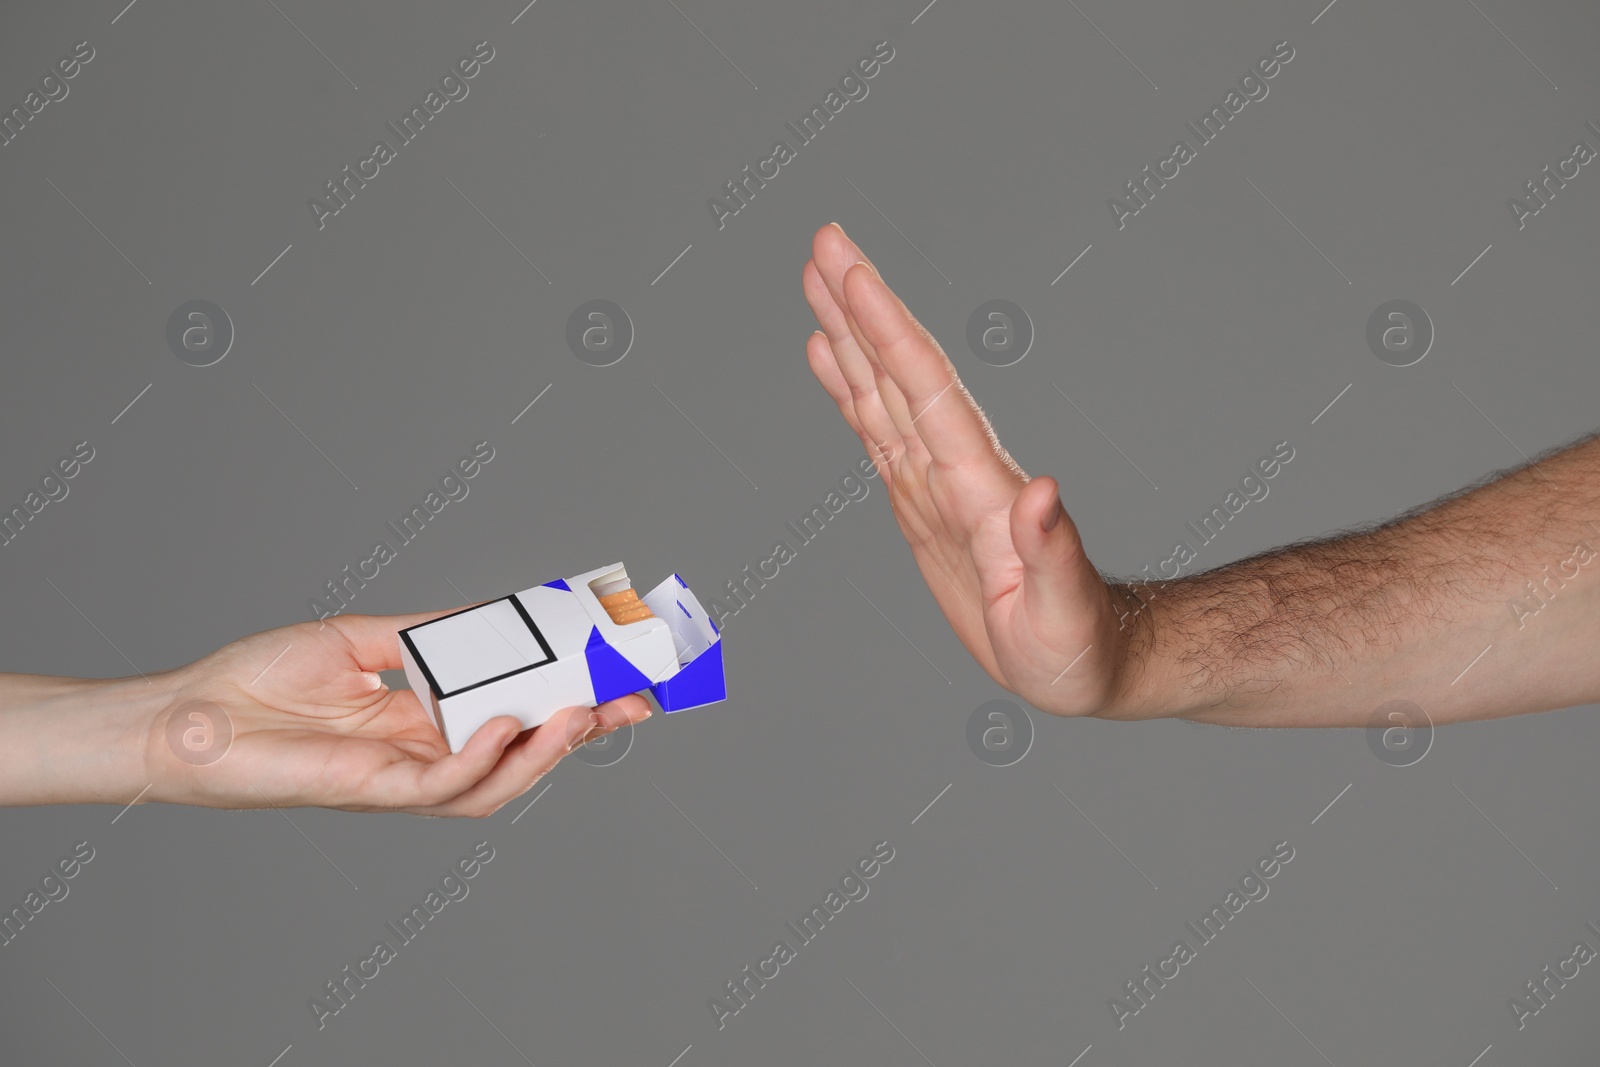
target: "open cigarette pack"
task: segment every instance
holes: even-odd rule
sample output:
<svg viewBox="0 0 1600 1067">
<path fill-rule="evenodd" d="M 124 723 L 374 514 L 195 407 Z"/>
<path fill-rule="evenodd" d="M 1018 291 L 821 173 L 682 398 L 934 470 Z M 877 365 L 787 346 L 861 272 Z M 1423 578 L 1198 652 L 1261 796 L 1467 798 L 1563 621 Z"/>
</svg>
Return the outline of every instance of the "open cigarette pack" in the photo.
<svg viewBox="0 0 1600 1067">
<path fill-rule="evenodd" d="M 618 563 L 564 579 L 558 579 L 400 631 L 402 661 L 412 690 L 431 712 L 452 752 L 460 751 L 477 727 L 495 716 L 514 715 L 528 728 L 541 724 L 563 707 L 591 706 L 648 688 L 664 712 L 674 712 L 722 701 L 727 694 L 719 631 L 696 597 L 676 573 L 641 597 L 634 591 L 623 564 Z"/>
</svg>

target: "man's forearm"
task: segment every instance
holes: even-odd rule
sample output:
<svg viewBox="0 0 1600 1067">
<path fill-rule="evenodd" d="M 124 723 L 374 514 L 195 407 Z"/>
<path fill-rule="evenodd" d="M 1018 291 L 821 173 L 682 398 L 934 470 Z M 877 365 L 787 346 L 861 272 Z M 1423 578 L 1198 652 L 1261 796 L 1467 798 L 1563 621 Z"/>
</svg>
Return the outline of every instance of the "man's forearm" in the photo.
<svg viewBox="0 0 1600 1067">
<path fill-rule="evenodd" d="M 1373 709 L 1394 698 L 1414 701 L 1437 723 L 1507 715 L 1600 701 L 1600 439 L 1592 437 L 1526 467 L 1369 530 L 1289 546 L 1169 583 L 1117 585 L 1112 594 L 1136 602 L 1129 636 L 1129 691 L 1112 717 L 1180 716 L 1202 722 L 1266 726 L 1364 725 Z"/>
</svg>

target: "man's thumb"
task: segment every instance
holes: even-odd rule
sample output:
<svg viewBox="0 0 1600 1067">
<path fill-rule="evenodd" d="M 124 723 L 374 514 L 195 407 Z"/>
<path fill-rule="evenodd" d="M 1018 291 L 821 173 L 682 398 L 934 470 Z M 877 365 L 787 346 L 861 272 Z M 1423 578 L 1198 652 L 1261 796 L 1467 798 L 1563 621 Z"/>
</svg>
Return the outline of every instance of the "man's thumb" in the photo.
<svg viewBox="0 0 1600 1067">
<path fill-rule="evenodd" d="M 1032 478 L 1014 500 L 1010 514 L 1011 539 L 1024 568 L 1023 589 L 1024 603 L 1038 633 L 1048 633 L 1052 627 L 1066 626 L 1093 604 L 1102 581 L 1084 555 L 1078 530 L 1061 502 L 1057 480 L 1046 475 Z"/>
</svg>

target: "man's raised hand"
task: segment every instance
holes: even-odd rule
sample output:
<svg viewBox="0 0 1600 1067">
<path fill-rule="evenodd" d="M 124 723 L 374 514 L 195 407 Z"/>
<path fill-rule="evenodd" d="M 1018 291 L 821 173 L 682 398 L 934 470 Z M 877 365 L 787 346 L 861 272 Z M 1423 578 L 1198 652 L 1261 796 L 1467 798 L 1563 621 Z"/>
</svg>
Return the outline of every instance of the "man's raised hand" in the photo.
<svg viewBox="0 0 1600 1067">
<path fill-rule="evenodd" d="M 890 495 L 892 511 L 938 604 L 967 649 L 997 682 L 1042 710 L 1064 715 L 1115 715 L 1131 681 L 1126 670 L 1130 633 L 1119 625 L 1122 595 L 1107 586 L 1083 552 L 1077 529 L 1060 502 L 1058 482 L 1050 477 L 1031 478 L 1007 453 L 945 353 L 836 223 L 818 230 L 802 276 L 803 291 L 821 327 L 805 345 L 810 367 L 875 460 Z"/>
</svg>

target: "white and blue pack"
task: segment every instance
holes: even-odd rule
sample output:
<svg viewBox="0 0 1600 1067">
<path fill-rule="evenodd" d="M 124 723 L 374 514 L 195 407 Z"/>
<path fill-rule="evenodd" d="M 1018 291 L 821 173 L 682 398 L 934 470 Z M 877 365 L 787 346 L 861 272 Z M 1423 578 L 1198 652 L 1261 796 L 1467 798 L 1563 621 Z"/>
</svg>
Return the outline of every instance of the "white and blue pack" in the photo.
<svg viewBox="0 0 1600 1067">
<path fill-rule="evenodd" d="M 727 699 L 720 631 L 682 578 L 675 573 L 642 597 L 635 596 L 622 562 L 564 579 L 558 579 L 402 630 L 399 634 L 403 664 L 412 690 L 431 713 L 452 752 L 459 752 L 479 726 L 498 715 L 513 715 L 530 729 L 567 706 L 592 706 L 648 688 L 664 712 L 675 712 Z"/>
</svg>

